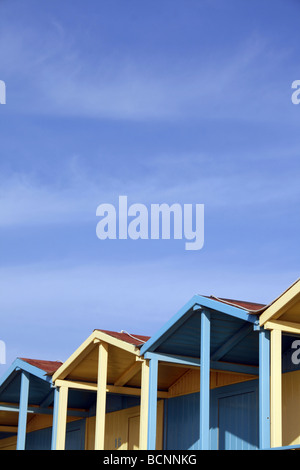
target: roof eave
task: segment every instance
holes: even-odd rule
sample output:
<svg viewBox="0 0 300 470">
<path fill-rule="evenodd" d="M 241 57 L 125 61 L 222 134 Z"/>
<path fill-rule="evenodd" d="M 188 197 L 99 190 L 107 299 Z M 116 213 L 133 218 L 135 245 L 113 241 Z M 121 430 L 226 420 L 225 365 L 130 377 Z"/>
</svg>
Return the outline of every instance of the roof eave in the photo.
<svg viewBox="0 0 300 470">
<path fill-rule="evenodd" d="M 284 292 L 268 306 L 265 310 L 260 316 L 259 320 L 260 326 L 265 325 L 268 321 L 277 319 L 284 313 L 292 306 L 296 304 L 294 303 L 300 302 L 300 279 L 299 279 L 294 283 Z"/>
<path fill-rule="evenodd" d="M 232 316 L 253 324 L 258 324 L 259 320 L 259 316 L 252 313 L 251 314 L 243 309 L 199 295 L 195 295 L 153 336 L 143 345 L 139 353 L 143 355 L 147 352 L 153 351 L 176 329 L 188 319 L 196 307 L 205 308 L 223 313 L 223 314 Z"/>
<path fill-rule="evenodd" d="M 86 339 L 52 376 L 53 383 L 54 382 L 59 379 L 63 380 L 84 358 L 99 342 L 103 342 L 119 348 L 138 356 L 140 355 L 140 350 L 138 347 L 109 335 L 99 330 L 94 330 L 90 336 Z"/>
<path fill-rule="evenodd" d="M 8 385 L 8 381 L 10 382 L 20 370 L 32 375 L 46 382 L 51 382 L 51 377 L 47 376 L 46 371 L 34 366 L 19 358 L 17 358 L 11 365 L 0 379 L 0 394 L 3 389 Z"/>
</svg>

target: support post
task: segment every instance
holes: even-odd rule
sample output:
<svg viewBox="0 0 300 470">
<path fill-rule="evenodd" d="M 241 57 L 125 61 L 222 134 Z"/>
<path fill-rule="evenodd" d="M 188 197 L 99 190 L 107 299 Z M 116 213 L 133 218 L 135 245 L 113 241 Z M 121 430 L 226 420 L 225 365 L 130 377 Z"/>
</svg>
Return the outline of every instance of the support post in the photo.
<svg viewBox="0 0 300 470">
<path fill-rule="evenodd" d="M 26 438 L 27 415 L 28 409 L 29 387 L 29 376 L 26 372 L 22 371 L 21 376 L 20 396 L 19 411 L 18 428 L 17 439 L 17 443 L 16 450 L 25 450 Z"/>
<path fill-rule="evenodd" d="M 65 450 L 66 430 L 67 417 L 68 395 L 68 387 L 63 385 L 59 387 L 58 396 L 55 398 L 58 398 L 58 404 L 57 421 L 56 426 L 57 424 L 56 441 L 56 450 Z"/>
<path fill-rule="evenodd" d="M 54 395 L 53 414 L 52 432 L 51 449 L 51 450 L 55 450 L 56 448 L 57 431 L 58 425 L 58 415 L 59 395 L 59 390 L 56 386 L 56 388 L 54 388 Z"/>
<path fill-rule="evenodd" d="M 282 447 L 282 334 L 280 330 L 275 329 L 271 331 L 271 447 Z"/>
<path fill-rule="evenodd" d="M 271 444 L 270 441 L 270 332 L 267 330 L 260 330 L 259 333 L 259 449 L 269 449 Z"/>
<path fill-rule="evenodd" d="M 149 394 L 149 361 L 145 359 L 142 363 L 141 386 L 141 390 L 140 413 L 140 423 L 139 446 L 139 450 L 147 450 L 148 421 Z"/>
<path fill-rule="evenodd" d="M 103 342 L 99 342 L 98 361 L 98 367 L 97 390 L 96 419 L 95 436 L 95 450 L 104 450 L 105 432 L 105 425 L 106 403 L 106 394 L 107 378 L 108 356 L 108 344 Z"/>
<path fill-rule="evenodd" d="M 156 438 L 157 416 L 157 399 L 158 377 L 158 360 L 155 358 L 151 358 L 149 366 L 149 397 L 148 420 L 148 450 L 156 450 Z"/>
<path fill-rule="evenodd" d="M 210 313 L 205 310 L 201 310 L 201 326 L 200 349 L 200 450 L 209 450 L 210 446 L 210 411 L 209 413 L 210 405 Z"/>
</svg>

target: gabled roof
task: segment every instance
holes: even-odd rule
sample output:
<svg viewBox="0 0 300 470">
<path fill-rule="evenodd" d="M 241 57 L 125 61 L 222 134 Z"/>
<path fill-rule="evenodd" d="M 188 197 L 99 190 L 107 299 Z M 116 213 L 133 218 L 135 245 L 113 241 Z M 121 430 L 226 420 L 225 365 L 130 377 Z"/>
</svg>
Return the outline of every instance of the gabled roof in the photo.
<svg viewBox="0 0 300 470">
<path fill-rule="evenodd" d="M 300 278 L 287 289 L 278 297 L 271 303 L 269 304 L 260 317 L 260 324 L 264 325 L 271 320 L 271 321 L 278 320 L 286 322 L 300 323 Z"/>
<path fill-rule="evenodd" d="M 0 379 L 0 402 L 7 403 L 18 404 L 20 396 L 21 373 L 24 372 L 30 377 L 30 382 L 28 404 L 31 405 L 38 405 L 44 401 L 49 395 L 51 391 L 51 377 L 48 376 L 49 372 L 53 373 L 53 369 L 58 367 L 59 363 L 55 361 L 47 361 L 17 358 L 6 371 Z M 51 401 L 52 397 L 48 399 Z"/>
<path fill-rule="evenodd" d="M 35 377 L 35 378 L 50 382 L 51 380 L 49 376 L 63 364 L 57 361 L 48 361 L 32 359 L 17 358 L 6 371 L 0 379 L 0 396 L 4 387 L 6 387 L 6 383 L 11 382 L 14 378 L 20 372 L 18 371 L 23 371 L 28 373 Z"/>
<path fill-rule="evenodd" d="M 92 333 L 54 373 L 53 376 L 53 381 L 66 379 L 67 377 L 71 380 L 94 381 L 97 377 L 98 346 L 99 341 L 109 344 L 111 352 L 114 352 L 113 358 L 109 372 L 112 376 L 120 369 L 128 367 L 141 354 L 139 349 L 149 337 L 138 335 L 131 335 L 126 332 L 117 332 L 95 329 Z"/>
<path fill-rule="evenodd" d="M 212 362 L 220 361 L 228 363 L 236 363 L 257 366 L 259 358 L 258 335 L 254 331 L 262 325 L 269 329 L 276 324 L 276 328 L 280 328 L 285 331 L 296 332 L 300 334 L 300 280 L 298 280 L 276 299 L 268 305 L 251 302 L 207 296 L 196 295 L 185 305 L 154 335 L 141 347 L 140 354 L 150 357 L 151 353 L 155 353 L 163 357 L 167 355 L 175 357 L 184 356 L 195 360 L 200 357 L 200 347 L 201 317 L 200 313 L 202 308 L 210 312 L 211 320 L 211 338 L 210 345 Z"/>
<path fill-rule="evenodd" d="M 208 297 L 208 298 L 234 306 L 245 310 L 251 314 L 251 313 L 258 314 L 262 313 L 267 307 L 268 306 L 264 304 L 245 301 L 230 299 L 219 298 L 212 295 Z"/>
<path fill-rule="evenodd" d="M 258 324 L 258 315 L 255 315 L 252 311 L 250 312 L 240 305 L 234 305 L 227 301 L 215 298 L 197 295 L 194 295 L 192 299 L 183 306 L 164 326 L 141 347 L 141 355 L 142 355 L 149 351 L 154 351 L 155 349 L 169 338 L 184 325 L 189 329 L 191 333 L 197 329 L 196 325 L 197 321 L 195 312 L 201 307 L 206 308 L 223 316 L 223 315 L 234 318 L 238 324 L 240 320 L 254 324 Z"/>
<path fill-rule="evenodd" d="M 46 372 L 47 375 L 52 375 L 62 364 L 62 362 L 58 361 L 41 360 L 25 358 L 19 358 L 23 361 Z"/>
<path fill-rule="evenodd" d="M 140 346 L 148 341 L 150 338 L 149 336 L 145 336 L 141 335 L 131 334 L 123 330 L 121 332 L 117 332 L 106 330 L 98 329 L 94 331 L 100 331 L 119 340 L 123 341 L 136 346 Z"/>
</svg>

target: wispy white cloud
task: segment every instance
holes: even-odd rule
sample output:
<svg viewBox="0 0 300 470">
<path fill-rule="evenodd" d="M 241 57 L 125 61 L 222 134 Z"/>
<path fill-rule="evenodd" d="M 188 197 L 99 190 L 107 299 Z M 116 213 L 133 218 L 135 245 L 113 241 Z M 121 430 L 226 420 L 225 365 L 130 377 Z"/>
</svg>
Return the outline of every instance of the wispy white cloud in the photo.
<svg viewBox="0 0 300 470">
<path fill-rule="evenodd" d="M 2 292 L 0 303 L 1 312 L 6 312 L 7 317 L 3 316 L 3 326 L 11 322 L 11 313 L 20 324 L 26 324 L 26 313 L 30 312 L 30 318 L 33 324 L 47 322 L 48 313 L 51 312 L 52 321 L 67 325 L 71 318 L 82 323 L 86 321 L 92 327 L 121 327 L 133 329 L 140 312 L 144 317 L 137 329 L 141 330 L 143 324 L 156 327 L 160 324 L 162 316 L 167 320 L 194 294 L 225 296 L 261 302 L 270 302 L 274 296 L 279 294 L 287 282 L 293 282 L 297 277 L 297 273 L 292 270 L 270 275 L 267 266 L 258 273 L 253 267 L 241 273 L 236 267 L 220 266 L 217 272 L 214 266 L 206 266 L 204 273 L 195 264 L 194 268 L 179 256 L 156 261 L 149 261 L 114 263 L 109 260 L 100 263 L 79 265 L 57 264 L 35 264 L 0 269 Z M 132 313 L 126 318 L 126 312 Z M 154 297 L 150 292 L 155 292 Z M 18 296 L 14 295 L 17 290 Z"/>
<path fill-rule="evenodd" d="M 199 268 L 201 262 L 191 264 L 179 257 L 155 261 L 119 263 L 105 262 L 80 265 L 44 264 L 20 266 L 0 269 L 1 296 L 0 301 L 2 339 L 6 341 L 9 354 L 11 349 L 18 349 L 18 355 L 36 355 L 51 359 L 66 359 L 65 352 L 68 346 L 70 354 L 96 328 L 119 331 L 123 329 L 132 333 L 152 335 L 167 321 L 195 294 L 209 295 L 268 303 L 278 296 L 285 288 L 297 279 L 298 273 L 292 270 L 281 270 L 275 273 L 267 266 L 258 270 L 253 268 L 244 269 L 236 265 L 227 266 L 218 263 L 218 269 L 214 263 L 205 266 L 205 270 Z M 17 330 L 10 328 L 14 324 L 19 325 Z M 21 340 L 25 333 L 26 341 Z"/>
<path fill-rule="evenodd" d="M 93 220 L 98 205 L 102 203 L 118 204 L 118 195 L 127 195 L 129 204 L 138 202 L 148 205 L 155 203 L 207 203 L 210 211 L 241 209 L 252 211 L 254 209 L 257 217 L 257 208 L 268 207 L 268 214 L 278 214 L 282 209 L 287 213 L 289 205 L 294 207 L 294 201 L 299 200 L 300 192 L 297 173 L 291 170 L 284 174 L 278 172 L 266 175 L 266 170 L 261 173 L 248 167 L 244 172 L 235 162 L 230 166 L 220 163 L 217 171 L 210 164 L 209 156 L 202 155 L 179 155 L 175 158 L 167 154 L 147 160 L 144 164 L 144 175 L 131 181 L 121 175 L 103 173 L 86 164 L 78 157 L 70 158 L 66 164 L 64 172 L 60 172 L 57 180 L 45 182 L 40 180 L 39 175 L 27 173 L 14 173 L 0 177 L 0 227 L 35 225 L 84 223 Z M 206 169 L 205 173 L 201 173 L 202 161 Z"/>
<path fill-rule="evenodd" d="M 166 59 L 163 55 L 159 56 L 135 57 L 134 52 L 129 56 L 118 54 L 111 54 L 109 48 L 99 47 L 99 55 L 91 57 L 57 21 L 51 25 L 41 40 L 38 33 L 25 28 L 20 33 L 13 24 L 9 27 L 5 27 L 0 36 L 0 59 L 16 99 L 10 101 L 11 110 L 49 115 L 138 120 L 149 119 L 173 119 L 189 117 L 214 118 L 243 118 L 259 120 L 266 116 L 273 119 L 280 115 L 273 111 L 285 104 L 286 92 L 280 80 L 280 70 L 288 55 L 288 51 L 276 51 L 276 56 L 272 52 L 272 48 L 262 36 L 255 35 L 222 56 L 220 51 L 211 57 L 177 57 L 176 61 L 171 61 L 166 65 Z"/>
</svg>

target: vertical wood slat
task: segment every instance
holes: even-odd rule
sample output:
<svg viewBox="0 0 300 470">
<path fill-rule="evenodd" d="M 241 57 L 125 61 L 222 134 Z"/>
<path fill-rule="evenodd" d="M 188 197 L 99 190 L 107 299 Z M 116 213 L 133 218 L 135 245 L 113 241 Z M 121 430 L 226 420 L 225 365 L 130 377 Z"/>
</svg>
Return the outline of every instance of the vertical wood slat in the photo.
<svg viewBox="0 0 300 470">
<path fill-rule="evenodd" d="M 17 439 L 17 443 L 16 450 L 25 450 L 26 438 L 27 416 L 28 407 L 29 389 L 29 376 L 26 372 L 22 371 L 21 376 L 20 396 L 19 411 L 18 428 Z"/>
<path fill-rule="evenodd" d="M 99 342 L 98 361 L 98 368 L 97 391 L 96 418 L 95 433 L 95 450 L 104 450 L 105 430 L 106 399 L 107 374 L 108 360 L 108 344 L 103 342 Z"/>
<path fill-rule="evenodd" d="M 56 450 L 65 450 L 66 430 L 67 415 L 68 397 L 68 386 L 60 386 L 58 394 L 59 399 L 58 400 L 58 408 L 57 425 L 56 446 Z"/>
<path fill-rule="evenodd" d="M 210 411 L 209 413 L 210 405 L 210 313 L 205 310 L 201 310 L 201 322 L 200 345 L 200 450 L 209 450 L 210 444 Z"/>
<path fill-rule="evenodd" d="M 52 431 L 51 450 L 55 450 L 56 448 L 57 433 L 58 425 L 58 416 L 59 396 L 59 389 L 56 387 L 54 390 L 54 399 L 53 414 Z"/>
<path fill-rule="evenodd" d="M 144 360 L 142 364 L 141 387 L 141 393 L 140 416 L 140 427 L 139 442 L 139 446 L 140 450 L 147 450 L 148 432 L 148 418 L 149 396 L 149 360 Z"/>
<path fill-rule="evenodd" d="M 152 358 L 149 364 L 149 396 L 148 419 L 148 450 L 156 450 L 156 441 L 157 419 L 157 399 L 158 377 L 158 359 Z"/>
<path fill-rule="evenodd" d="M 282 338 L 282 334 L 280 330 L 275 330 L 271 330 L 271 447 L 278 447 L 282 446 L 282 367 L 281 363 L 282 357 L 282 346 L 281 342 Z"/>
<path fill-rule="evenodd" d="M 259 332 L 259 449 L 266 449 L 270 447 L 270 376 L 270 332 L 267 330 L 263 330 Z"/>
</svg>

